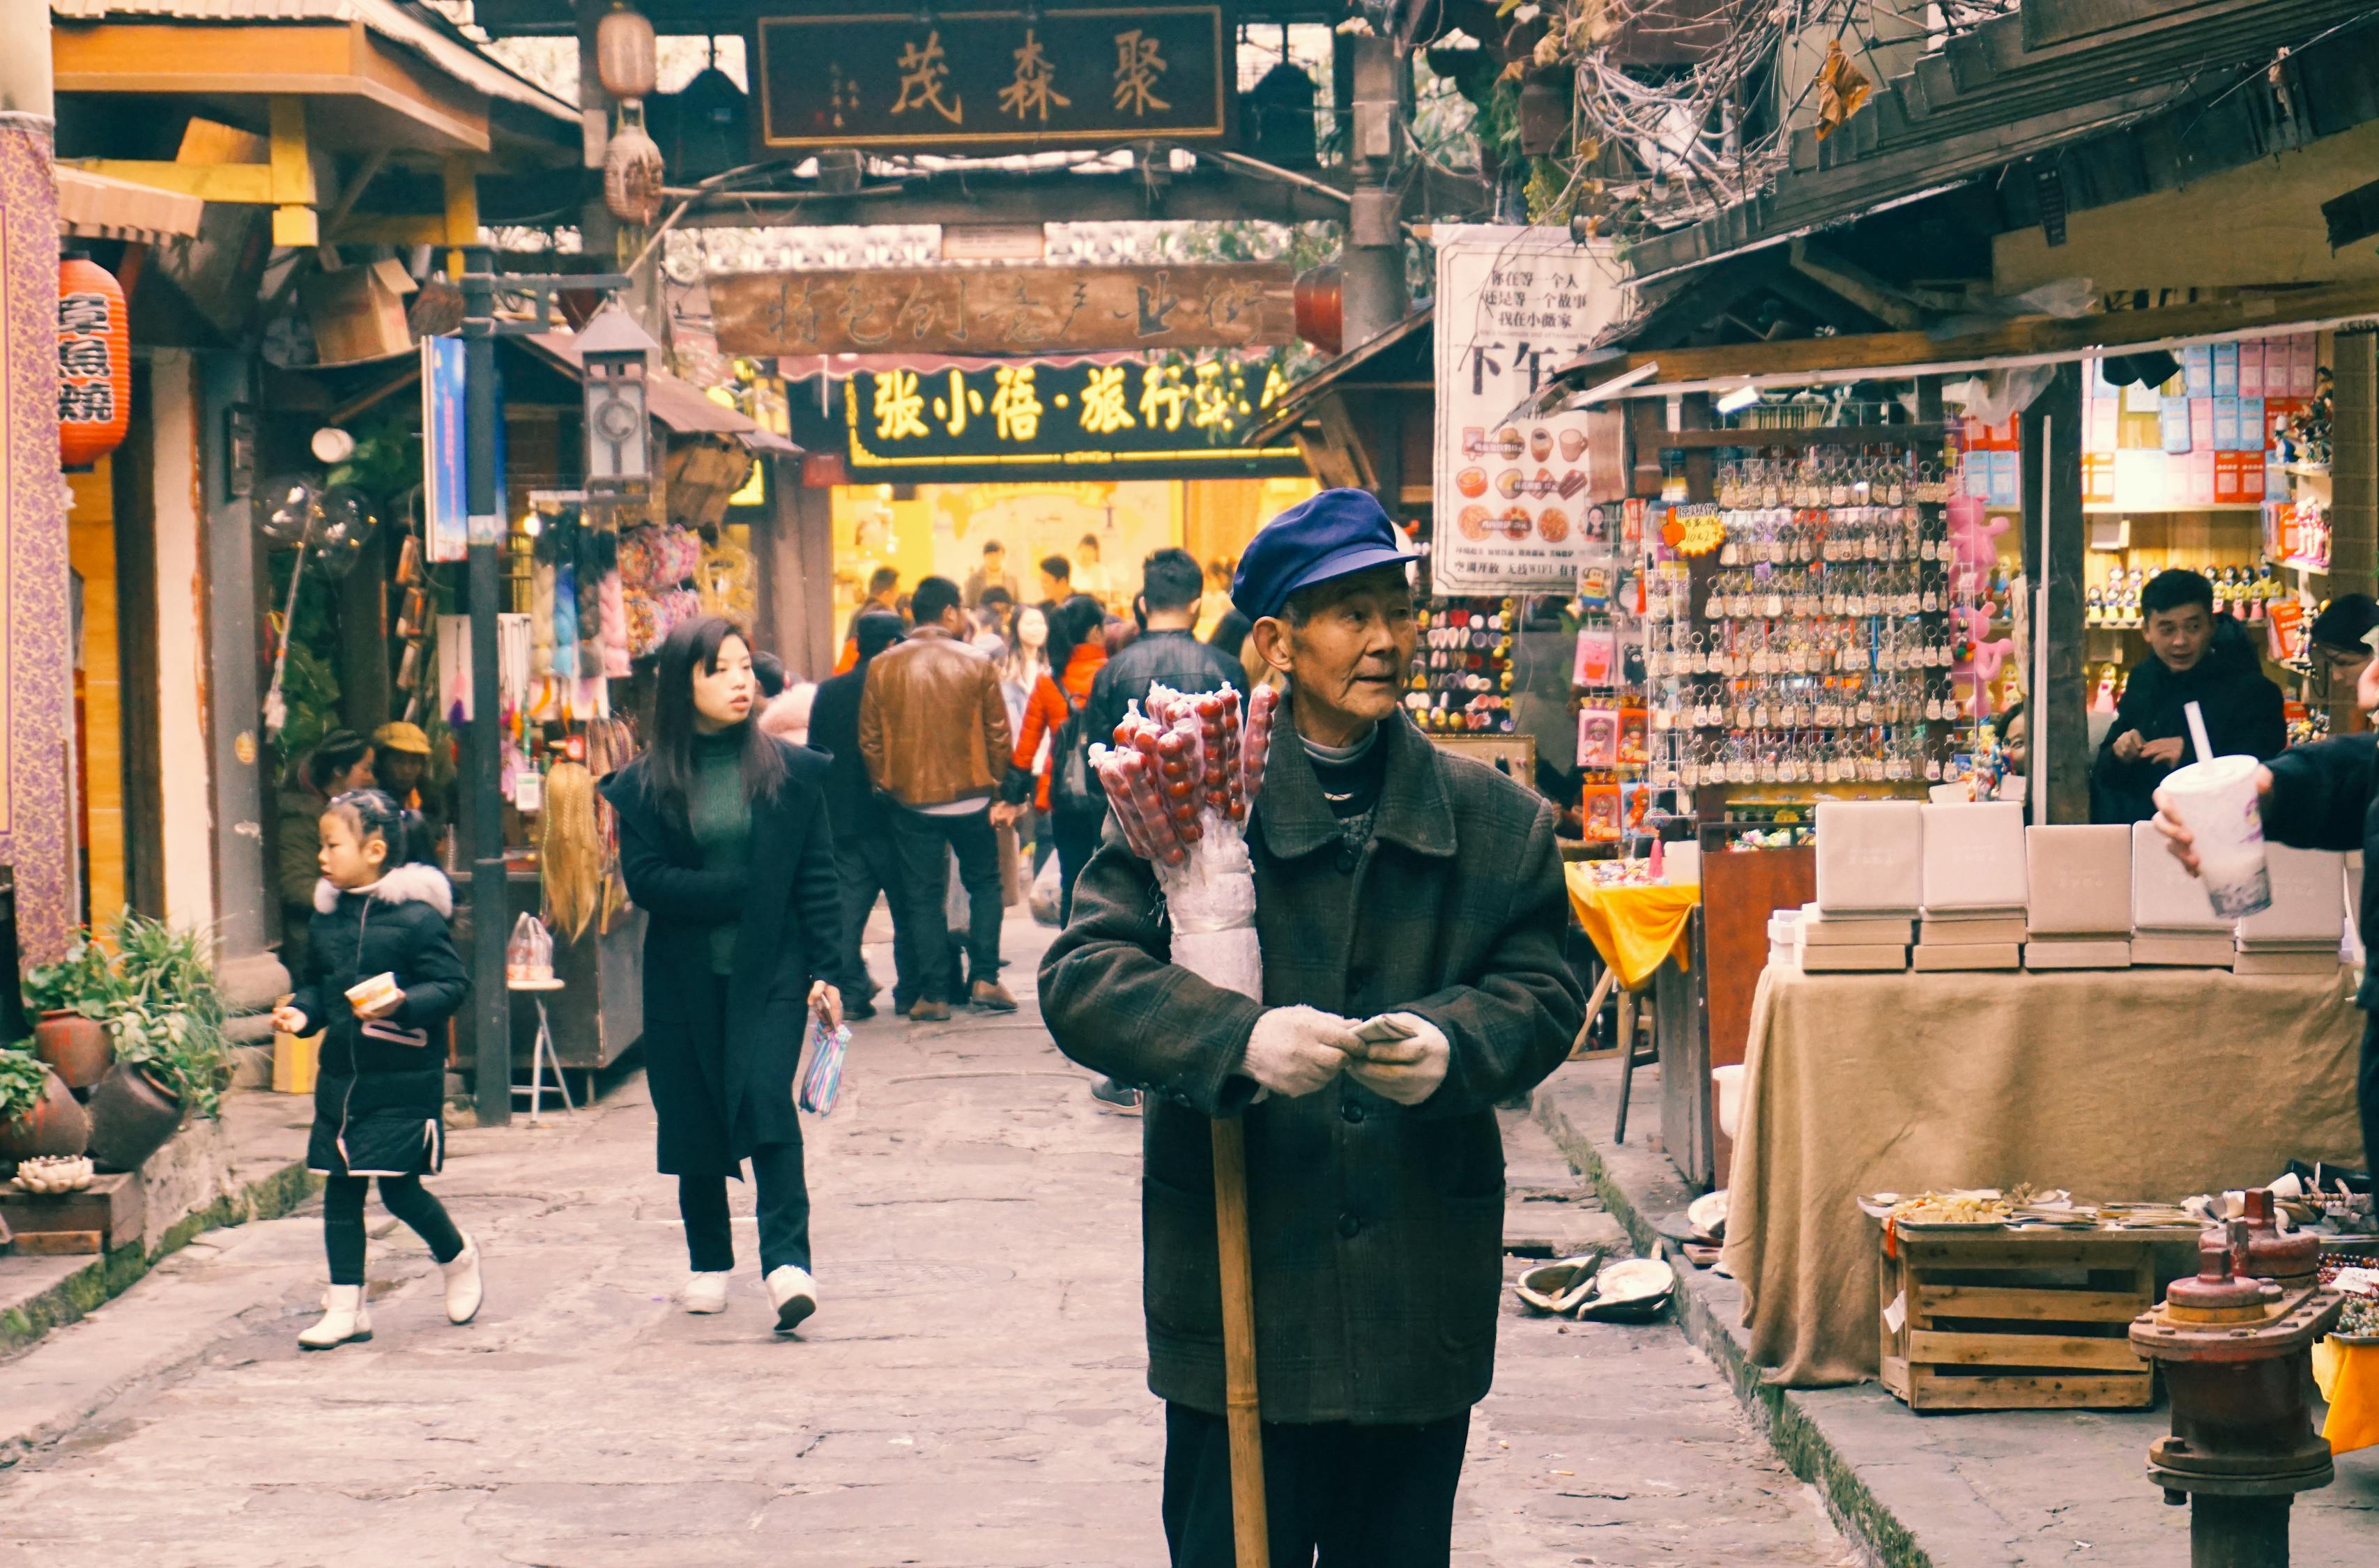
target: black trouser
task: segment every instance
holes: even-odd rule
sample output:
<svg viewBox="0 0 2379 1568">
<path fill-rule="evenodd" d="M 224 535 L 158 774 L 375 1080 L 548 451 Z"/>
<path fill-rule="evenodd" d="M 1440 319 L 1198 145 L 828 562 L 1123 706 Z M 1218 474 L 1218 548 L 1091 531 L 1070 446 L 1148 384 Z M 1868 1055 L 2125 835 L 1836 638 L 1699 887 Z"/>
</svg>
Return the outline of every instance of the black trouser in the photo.
<svg viewBox="0 0 2379 1568">
<path fill-rule="evenodd" d="M 760 1257 L 763 1274 L 787 1263 L 808 1272 L 812 1259 L 809 1236 L 810 1203 L 806 1189 L 803 1146 L 797 1142 L 762 1145 L 754 1150 L 750 1162 L 756 1188 Z M 725 1176 L 682 1175 L 679 1178 L 679 1205 L 685 1225 L 691 1268 L 699 1272 L 728 1272 L 734 1267 L 734 1256 Z"/>
<path fill-rule="evenodd" d="M 863 932 L 879 893 L 887 897 L 894 923 L 895 1010 L 916 999 L 922 981 L 914 949 L 912 911 L 907 905 L 894 847 L 886 829 L 863 829 L 837 841 L 835 850 L 843 918 L 842 976 L 837 982 L 848 1004 L 866 997 L 875 983 L 867 971 L 863 952 Z"/>
<path fill-rule="evenodd" d="M 1059 924 L 1061 929 L 1069 922 L 1072 895 L 1076 882 L 1100 842 L 1105 814 L 1104 810 L 1075 808 L 1055 811 L 1052 814 L 1052 826 L 1060 865 Z"/>
<path fill-rule="evenodd" d="M 2358 1098 L 2363 1145 L 2363 1169 L 2373 1176 L 2375 1191 L 2379 1191 L 2379 1012 L 2366 1015 L 2366 1028 L 2361 1047 L 2358 1080 Z"/>
<path fill-rule="evenodd" d="M 375 1177 L 350 1176 L 328 1176 L 324 1194 L 324 1236 L 332 1285 L 364 1285 L 365 1280 L 366 1235 L 363 1215 L 367 1194 Z M 440 1263 L 450 1261 L 463 1251 L 464 1240 L 441 1202 L 422 1186 L 418 1176 L 378 1177 L 382 1206 L 421 1236 Z"/>
<path fill-rule="evenodd" d="M 898 807 L 887 808 L 902 889 L 911 909 L 913 949 L 922 964 L 921 994 L 925 999 L 953 1003 L 965 1000 L 956 946 L 951 939 L 946 908 L 948 892 L 946 850 L 955 853 L 970 911 L 965 949 L 967 967 L 977 981 L 996 981 L 1003 911 L 997 841 L 986 808 L 952 815 L 936 815 Z"/>
<path fill-rule="evenodd" d="M 1265 1424 L 1262 1428 L 1272 1568 L 1444 1568 L 1449 1561 L 1452 1514 L 1465 1451 L 1470 1413 L 1420 1425 Z M 1162 1511 L 1173 1568 L 1233 1568 L 1235 1559 L 1226 1419 L 1168 1402 Z"/>
</svg>

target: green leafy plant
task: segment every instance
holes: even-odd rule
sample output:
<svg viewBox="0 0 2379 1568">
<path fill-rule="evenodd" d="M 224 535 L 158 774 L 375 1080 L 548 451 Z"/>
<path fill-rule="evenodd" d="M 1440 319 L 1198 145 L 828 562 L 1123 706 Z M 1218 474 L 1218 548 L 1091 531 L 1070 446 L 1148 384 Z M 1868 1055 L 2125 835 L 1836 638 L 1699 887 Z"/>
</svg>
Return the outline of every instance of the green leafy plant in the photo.
<svg viewBox="0 0 2379 1568">
<path fill-rule="evenodd" d="M 0 1047 L 0 1125 L 28 1115 L 40 1102 L 45 1092 L 50 1075 L 49 1067 L 27 1050 Z"/>
<path fill-rule="evenodd" d="M 176 928 L 126 910 L 111 923 L 110 937 L 117 952 L 113 971 L 121 996 L 110 1018 L 119 1060 L 141 1066 L 181 1098 L 191 1115 L 205 1118 L 216 1115 L 230 1075 L 223 1027 L 227 1014 L 214 971 L 212 934 L 195 928 Z"/>
<path fill-rule="evenodd" d="M 77 931 L 70 939 L 66 954 L 55 963 L 35 966 L 26 972 L 21 985 L 26 1007 L 37 1014 L 69 1009 L 97 1021 L 110 1017 L 121 998 L 119 986 L 106 950 L 85 931 Z"/>
</svg>

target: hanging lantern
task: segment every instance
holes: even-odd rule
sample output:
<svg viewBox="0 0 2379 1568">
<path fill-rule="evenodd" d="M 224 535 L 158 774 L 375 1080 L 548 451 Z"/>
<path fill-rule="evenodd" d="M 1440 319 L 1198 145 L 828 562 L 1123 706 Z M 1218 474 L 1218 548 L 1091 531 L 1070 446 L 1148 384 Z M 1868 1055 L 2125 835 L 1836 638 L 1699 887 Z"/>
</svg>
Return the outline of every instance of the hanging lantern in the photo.
<svg viewBox="0 0 2379 1568">
<path fill-rule="evenodd" d="M 650 225 L 657 217 L 661 204 L 665 170 L 659 149 L 643 127 L 641 114 L 623 114 L 623 123 L 609 142 L 604 154 L 603 181 L 605 206 L 611 215 L 625 224 Z"/>
<path fill-rule="evenodd" d="M 62 465 L 71 468 L 82 467 L 113 452 L 125 439 L 128 424 L 130 388 L 127 305 L 116 278 L 87 258 L 68 255 L 60 261 L 57 346 L 59 377 L 58 402 Z"/>
<path fill-rule="evenodd" d="M 652 95 L 657 84 L 657 53 L 655 30 L 651 20 L 622 3 L 601 18 L 597 27 L 596 48 L 598 77 L 605 91 L 616 100 L 641 100 Z"/>
<path fill-rule="evenodd" d="M 646 395 L 651 357 L 658 346 L 628 312 L 615 307 L 598 312 L 575 338 L 582 363 L 586 451 L 585 476 L 589 489 L 617 489 L 639 487 L 650 481 L 651 467 Z"/>
</svg>

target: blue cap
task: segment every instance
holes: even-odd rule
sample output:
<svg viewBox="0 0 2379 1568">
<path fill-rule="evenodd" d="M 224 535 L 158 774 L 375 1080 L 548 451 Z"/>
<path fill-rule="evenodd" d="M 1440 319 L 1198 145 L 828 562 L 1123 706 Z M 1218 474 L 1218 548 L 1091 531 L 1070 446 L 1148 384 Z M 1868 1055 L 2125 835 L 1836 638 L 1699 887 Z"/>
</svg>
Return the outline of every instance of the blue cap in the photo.
<svg viewBox="0 0 2379 1568">
<path fill-rule="evenodd" d="M 1391 520 L 1373 495 L 1360 488 L 1326 489 L 1285 512 L 1257 532 L 1243 554 L 1232 585 L 1232 604 L 1252 621 L 1277 615 L 1290 595 L 1302 587 L 1391 562 L 1407 561 Z"/>
</svg>

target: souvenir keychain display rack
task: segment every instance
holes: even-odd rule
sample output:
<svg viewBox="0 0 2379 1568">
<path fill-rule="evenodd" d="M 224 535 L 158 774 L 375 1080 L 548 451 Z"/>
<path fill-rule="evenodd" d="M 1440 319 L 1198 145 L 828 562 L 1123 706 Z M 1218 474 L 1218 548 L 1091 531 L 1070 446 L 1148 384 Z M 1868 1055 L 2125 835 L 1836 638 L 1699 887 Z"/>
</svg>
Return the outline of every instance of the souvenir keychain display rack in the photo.
<svg viewBox="0 0 2379 1568">
<path fill-rule="evenodd" d="M 1670 431 L 1663 444 L 1713 452 L 1715 500 L 1673 507 L 1660 537 L 1692 561 L 1689 573 L 1664 573 L 1647 600 L 1645 667 L 1652 690 L 1651 783 L 1679 789 L 1752 784 L 1924 784 L 1943 778 L 1961 718 L 1954 680 L 1957 646 L 1948 609 L 1974 585 L 1954 582 L 1946 513 L 1952 478 L 1941 424 Z"/>
</svg>

